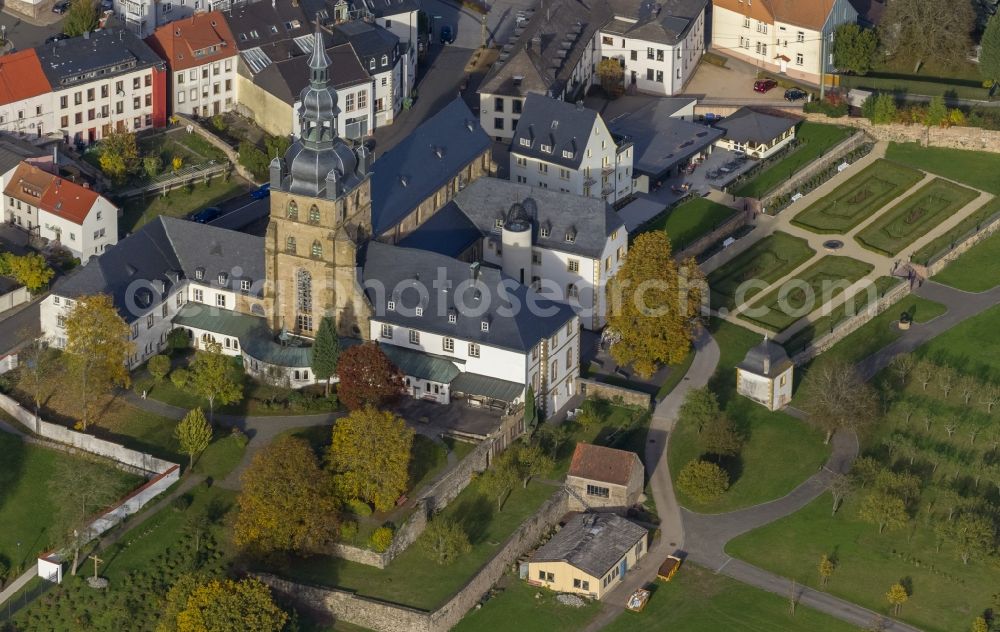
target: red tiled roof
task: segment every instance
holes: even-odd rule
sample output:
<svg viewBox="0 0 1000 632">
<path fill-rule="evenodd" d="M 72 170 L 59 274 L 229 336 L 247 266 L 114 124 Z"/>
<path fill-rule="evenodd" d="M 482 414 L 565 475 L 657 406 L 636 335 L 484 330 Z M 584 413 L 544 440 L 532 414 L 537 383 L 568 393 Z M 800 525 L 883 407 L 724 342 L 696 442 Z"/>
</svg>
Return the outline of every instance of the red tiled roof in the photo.
<svg viewBox="0 0 1000 632">
<path fill-rule="evenodd" d="M 638 456 L 632 452 L 583 443 L 578 443 L 574 453 L 568 475 L 586 479 L 622 485 L 627 485 Z"/>
<path fill-rule="evenodd" d="M 83 223 L 99 196 L 95 191 L 62 178 L 22 161 L 11 177 L 4 194 L 30 203 L 46 211 L 79 225 Z"/>
<path fill-rule="evenodd" d="M 183 70 L 235 56 L 238 52 L 235 40 L 223 14 L 217 11 L 205 13 L 196 13 L 189 17 L 169 23 L 157 29 L 146 41 L 167 63 L 172 71 Z M 196 56 L 196 51 L 202 51 L 212 46 L 218 46 L 214 52 Z"/>
<path fill-rule="evenodd" d="M 38 57 L 34 49 L 27 49 L 0 57 L 0 106 L 47 93 L 51 90 L 50 84 L 43 71 Z"/>
</svg>

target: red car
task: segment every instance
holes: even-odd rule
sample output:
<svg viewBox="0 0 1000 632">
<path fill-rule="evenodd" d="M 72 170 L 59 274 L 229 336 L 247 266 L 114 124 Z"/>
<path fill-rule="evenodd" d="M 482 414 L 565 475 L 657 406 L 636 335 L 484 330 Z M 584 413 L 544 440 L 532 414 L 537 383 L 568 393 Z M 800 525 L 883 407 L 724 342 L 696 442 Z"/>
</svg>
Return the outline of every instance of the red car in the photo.
<svg viewBox="0 0 1000 632">
<path fill-rule="evenodd" d="M 778 85 L 777 81 L 770 79 L 764 79 L 755 81 L 753 88 L 755 92 L 765 93 L 774 88 Z"/>
</svg>

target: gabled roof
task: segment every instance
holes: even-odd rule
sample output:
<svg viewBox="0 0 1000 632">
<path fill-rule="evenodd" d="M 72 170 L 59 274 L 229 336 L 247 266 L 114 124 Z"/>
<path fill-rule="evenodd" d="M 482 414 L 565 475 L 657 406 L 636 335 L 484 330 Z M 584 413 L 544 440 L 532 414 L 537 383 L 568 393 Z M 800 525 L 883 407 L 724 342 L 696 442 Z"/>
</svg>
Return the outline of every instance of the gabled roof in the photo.
<svg viewBox="0 0 1000 632">
<path fill-rule="evenodd" d="M 231 32 L 239 50 L 242 51 L 285 40 L 290 40 L 303 35 L 309 35 L 310 27 L 304 9 L 292 2 L 252 2 L 244 3 L 225 14 Z"/>
<path fill-rule="evenodd" d="M 767 23 L 782 22 L 818 31 L 822 29 L 833 8 L 836 4 L 836 0 L 757 0 L 750 2 L 743 0 L 713 0 L 715 7 L 726 9 Z"/>
<path fill-rule="evenodd" d="M 596 111 L 583 107 L 582 103 L 575 104 L 533 93 L 526 98 L 510 149 L 512 153 L 564 166 L 574 170 L 579 168 L 583 158 L 585 149 L 599 117 Z"/>
<path fill-rule="evenodd" d="M 491 140 L 462 99 L 457 98 L 419 126 L 399 143 L 380 157 L 373 165 L 372 186 L 372 211 L 375 237 L 388 231 L 405 218 L 419 204 L 456 176 L 459 171 L 491 147 Z"/>
<path fill-rule="evenodd" d="M 254 76 L 253 81 L 269 93 L 289 104 L 294 104 L 298 99 L 301 92 L 309 83 L 309 70 L 305 53 L 300 51 L 296 56 L 268 65 Z M 333 89 L 342 88 L 370 81 L 369 77 L 350 44 L 342 44 L 325 49 L 331 61 L 329 68 L 329 84 Z"/>
<path fill-rule="evenodd" d="M 713 143 L 723 135 L 718 129 L 672 117 L 677 110 L 674 100 L 656 99 L 629 113 L 610 121 L 608 125 L 613 133 L 631 138 L 634 148 L 633 161 L 635 171 L 657 178 L 673 166 L 688 159 Z"/>
<path fill-rule="evenodd" d="M 453 257 L 457 257 L 484 236 L 482 231 L 452 200 L 397 243 L 401 247 L 425 250 Z"/>
<path fill-rule="evenodd" d="M 377 74 L 393 67 L 396 60 L 396 53 L 399 41 L 398 37 L 380 25 L 357 20 L 333 26 L 331 30 L 332 40 L 335 44 L 350 43 L 359 57 L 363 59 L 375 59 L 377 68 L 370 73 Z M 380 60 L 383 55 L 388 56 L 388 63 L 383 67 Z M 369 68 L 367 62 L 364 67 Z"/>
<path fill-rule="evenodd" d="M 633 452 L 616 449 L 584 443 L 578 443 L 574 452 L 569 470 L 567 475 L 589 480 L 625 486 L 629 483 L 629 479 L 636 463 L 641 464 L 638 456 Z"/>
<path fill-rule="evenodd" d="M 616 18 L 602 28 L 603 32 L 615 33 L 628 36 L 629 38 L 672 45 L 676 44 L 684 39 L 698 18 L 705 10 L 708 0 L 673 0 L 665 2 L 656 2 L 652 0 L 611 0 L 612 9 Z"/>
<path fill-rule="evenodd" d="M 40 61 L 34 49 L 28 49 L 0 56 L 0 105 L 5 105 L 51 92 L 51 87 L 48 79 L 43 71 Z"/>
<path fill-rule="evenodd" d="M 601 513 L 587 513 L 574 515 L 550 540 L 532 555 L 530 562 L 547 562 L 558 561 L 565 562 L 595 578 L 601 579 L 610 571 L 619 560 L 642 539 L 647 537 L 648 531 L 644 528 L 615 514 Z"/>
<path fill-rule="evenodd" d="M 780 136 L 785 132 L 795 127 L 802 119 L 791 115 L 774 113 L 748 107 L 743 107 L 714 125 L 723 131 L 726 139 L 734 142 L 758 144 L 765 144 Z"/>
<path fill-rule="evenodd" d="M 439 254 L 372 241 L 368 243 L 362 258 L 362 281 L 376 320 L 395 325 L 524 353 L 565 326 L 575 315 L 569 305 L 544 299 L 526 286 L 520 285 L 494 268 L 479 267 L 478 286 L 473 280 L 474 268 L 467 263 Z M 413 289 L 414 284 L 423 284 L 428 302 L 421 304 L 420 292 Z M 395 301 L 394 310 L 388 310 L 387 301 Z M 455 323 L 450 322 L 449 313 L 455 313 Z M 416 307 L 422 308 L 422 315 L 416 316 Z M 539 317 L 538 310 L 545 310 L 545 317 Z M 485 332 L 482 326 L 484 321 L 489 325 Z M 478 288 L 480 299 L 474 296 Z"/>
<path fill-rule="evenodd" d="M 12 175 L 3 194 L 20 200 L 25 201 L 75 224 L 82 225 L 96 202 L 101 196 L 95 191 L 65 179 L 26 162 L 21 162 Z"/>
<path fill-rule="evenodd" d="M 158 28 L 146 41 L 164 59 L 171 70 L 183 70 L 235 56 L 238 52 L 233 35 L 223 14 L 217 11 L 205 13 L 196 13 L 187 18 L 172 22 Z"/>
<path fill-rule="evenodd" d="M 152 48 L 130 31 L 123 28 L 95 30 L 86 34 L 35 47 L 44 73 L 54 90 L 91 81 L 98 77 L 105 78 L 133 72 L 148 67 L 164 67 L 164 62 Z"/>
</svg>

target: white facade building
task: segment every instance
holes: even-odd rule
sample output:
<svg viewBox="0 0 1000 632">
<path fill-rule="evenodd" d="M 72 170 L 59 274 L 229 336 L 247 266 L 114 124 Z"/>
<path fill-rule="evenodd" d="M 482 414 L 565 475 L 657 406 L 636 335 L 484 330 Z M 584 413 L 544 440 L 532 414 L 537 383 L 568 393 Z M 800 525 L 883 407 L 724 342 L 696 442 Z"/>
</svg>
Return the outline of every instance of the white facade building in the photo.
<svg viewBox="0 0 1000 632">
<path fill-rule="evenodd" d="M 614 204 L 634 194 L 633 149 L 631 141 L 613 136 L 598 113 L 583 107 L 531 93 L 527 98 L 519 125 L 510 148 L 510 179 L 515 182 L 582 196 L 599 198 Z"/>
<path fill-rule="evenodd" d="M 736 367 L 737 375 L 737 392 L 773 411 L 780 409 L 791 402 L 794 364 L 789 358 L 783 347 L 765 338 L 763 342 L 750 350 L 743 361 Z"/>
<path fill-rule="evenodd" d="M 802 119 L 789 115 L 785 116 L 758 110 L 750 107 L 743 107 L 716 124 L 716 128 L 723 130 L 724 134 L 715 144 L 719 147 L 733 151 L 743 152 L 755 158 L 764 159 L 772 156 L 795 140 L 796 127 Z"/>
</svg>

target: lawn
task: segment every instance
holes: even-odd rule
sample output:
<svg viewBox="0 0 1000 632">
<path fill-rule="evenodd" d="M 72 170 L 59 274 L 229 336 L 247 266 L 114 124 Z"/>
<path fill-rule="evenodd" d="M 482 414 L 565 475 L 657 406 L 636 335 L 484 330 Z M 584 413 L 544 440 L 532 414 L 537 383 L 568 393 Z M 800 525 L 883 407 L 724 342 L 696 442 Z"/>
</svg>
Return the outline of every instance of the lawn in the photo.
<svg viewBox="0 0 1000 632">
<path fill-rule="evenodd" d="M 736 305 L 737 298 L 747 301 L 771 283 L 785 276 L 811 258 L 816 253 L 808 245 L 806 240 L 779 231 L 762 239 L 708 276 L 708 281 L 711 291 L 711 302 L 714 309 L 724 308 L 731 309 Z M 741 288 L 747 281 L 757 281 L 757 285 Z M 744 296 L 738 296 L 742 288 Z"/>
<path fill-rule="evenodd" d="M 821 316 L 798 331 L 786 341 L 783 345 L 791 356 L 804 349 L 814 340 L 832 331 L 842 322 L 848 318 L 862 311 L 873 301 L 882 296 L 890 289 L 903 282 L 902 279 L 882 276 L 868 285 L 843 302 L 827 314 Z"/>
<path fill-rule="evenodd" d="M 665 231 L 671 242 L 672 248 L 675 253 L 680 251 L 703 236 L 709 233 L 731 217 L 737 212 L 733 209 L 704 198 L 693 198 L 675 207 L 648 227 L 645 231 Z"/>
<path fill-rule="evenodd" d="M 24 443 L 20 437 L 0 431 L 0 526 L 0 560 L 9 561 L 12 570 L 25 569 L 38 554 L 51 548 L 55 544 L 47 528 L 56 512 L 49 485 L 57 461 L 83 462 L 82 458 L 61 452 Z M 142 478 L 116 471 L 123 490 L 130 490 L 141 485 Z"/>
<path fill-rule="evenodd" d="M 532 481 L 526 489 L 517 484 L 498 513 L 495 500 L 480 493 L 478 481 L 473 481 L 441 514 L 462 524 L 470 538 L 472 550 L 447 567 L 438 566 L 416 543 L 394 559 L 388 568 L 383 570 L 329 557 L 293 558 L 271 569 L 290 579 L 354 591 L 361 595 L 382 599 L 424 610 L 432 610 L 448 599 L 477 572 L 524 520 L 535 512 L 557 489 L 548 485 Z"/>
<path fill-rule="evenodd" d="M 512 629 L 521 632 L 574 632 L 583 628 L 600 610 L 600 602 L 588 601 L 586 606 L 577 608 L 561 604 L 555 598 L 557 593 L 541 588 L 531 586 L 514 575 L 509 574 L 504 576 L 498 584 L 495 594 L 478 610 L 471 610 L 453 630 L 453 632 L 505 632 Z"/>
<path fill-rule="evenodd" d="M 912 261 L 924 265 L 929 264 L 932 258 L 955 246 L 955 245 L 983 227 L 986 223 L 1000 215 L 1000 196 L 988 202 L 961 221 L 953 228 L 928 243 L 913 255 Z"/>
<path fill-rule="evenodd" d="M 883 214 L 857 234 L 855 238 L 864 248 L 889 256 L 894 256 L 922 237 L 942 222 L 954 215 L 979 196 L 978 192 L 941 179 L 935 179 L 930 182 L 892 208 L 892 210 Z"/>
<path fill-rule="evenodd" d="M 924 171 L 938 175 L 993 194 L 1000 194 L 1000 180 L 997 176 L 1000 171 L 1000 154 L 947 148 L 923 147 L 916 143 L 890 143 L 886 156 L 890 160 Z"/>
<path fill-rule="evenodd" d="M 941 272 L 934 276 L 932 280 L 969 292 L 981 292 L 992 289 L 1000 283 L 1000 231 L 982 241 L 945 267 Z"/>
<path fill-rule="evenodd" d="M 827 615 L 803 606 L 798 606 L 794 616 L 790 614 L 787 597 L 763 591 L 689 563 L 683 566 L 669 583 L 658 582 L 648 587 L 653 593 L 645 609 L 640 613 L 624 612 L 612 623 L 603 629 L 608 632 L 662 632 L 668 630 L 688 632 L 718 632 L 724 630 L 744 632 L 850 632 L 858 629 Z"/>
<path fill-rule="evenodd" d="M 845 234 L 921 180 L 924 176 L 920 172 L 884 159 L 879 159 L 840 185 L 831 193 L 821 198 L 796 215 L 792 221 L 794 225 L 819 234 Z"/>
<path fill-rule="evenodd" d="M 122 216 L 119 221 L 119 230 L 121 234 L 130 234 L 158 216 L 163 215 L 179 218 L 186 217 L 192 212 L 208 206 L 215 205 L 248 191 L 250 186 L 240 178 L 232 176 L 227 179 L 217 175 L 206 184 L 202 182 L 172 191 L 163 196 L 136 197 L 129 200 L 124 204 Z"/>
<path fill-rule="evenodd" d="M 807 165 L 822 156 L 830 149 L 848 137 L 854 131 L 849 128 L 806 121 L 800 124 L 796 131 L 796 137 L 802 145 L 790 152 L 787 156 L 761 171 L 751 179 L 741 184 L 733 193 L 738 196 L 745 197 L 761 198 L 794 175 Z"/>
<path fill-rule="evenodd" d="M 762 341 L 758 334 L 725 321 L 713 319 L 710 326 L 721 353 L 718 368 L 709 385 L 716 394 L 723 409 L 747 438 L 740 456 L 722 464 L 730 473 L 732 484 L 728 491 L 716 501 L 704 503 L 689 498 L 679 490 L 675 490 L 680 503 L 691 510 L 706 513 L 722 513 L 754 505 L 781 497 L 817 471 L 828 457 L 830 447 L 823 445 L 823 433 L 782 412 L 771 412 L 745 398 L 735 395 L 735 365 L 742 361 L 747 351 Z M 670 438 L 668 460 L 672 476 L 676 479 L 681 468 L 689 461 L 701 456 L 696 429 L 680 422 Z M 794 459 L 775 459 L 775 448 L 779 444 L 783 453 L 797 455 Z"/>
<path fill-rule="evenodd" d="M 921 351 L 936 359 L 940 363 L 951 365 L 965 373 L 1000 383 L 1000 336 L 996 335 L 1000 327 L 1000 306 L 995 306 L 967 320 L 938 336 L 924 346 Z"/>
<path fill-rule="evenodd" d="M 774 289 L 761 299 L 755 302 L 754 306 L 741 313 L 740 317 L 776 332 L 781 331 L 843 293 L 852 284 L 865 276 L 873 270 L 872 265 L 848 257 L 838 256 L 824 256 L 793 280 L 794 284 L 787 283 L 780 288 Z"/>
<path fill-rule="evenodd" d="M 863 76 L 839 75 L 841 81 L 840 85 L 847 89 L 856 88 L 888 93 L 911 94 L 933 96 L 942 96 L 946 98 L 962 98 L 976 100 L 988 100 L 990 91 L 983 87 L 980 79 L 968 80 L 952 77 L 937 77 L 877 71 Z"/>
<path fill-rule="evenodd" d="M 162 133 L 144 137 L 138 141 L 140 153 L 143 157 L 155 155 L 160 157 L 164 170 L 172 169 L 172 161 L 174 157 L 180 157 L 185 165 L 204 163 L 213 160 L 217 162 L 227 161 L 224 153 L 199 135 L 180 130 L 166 133 Z"/>
</svg>

